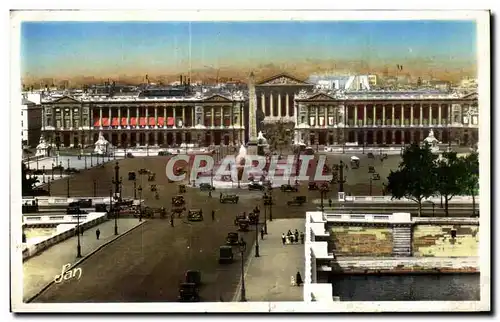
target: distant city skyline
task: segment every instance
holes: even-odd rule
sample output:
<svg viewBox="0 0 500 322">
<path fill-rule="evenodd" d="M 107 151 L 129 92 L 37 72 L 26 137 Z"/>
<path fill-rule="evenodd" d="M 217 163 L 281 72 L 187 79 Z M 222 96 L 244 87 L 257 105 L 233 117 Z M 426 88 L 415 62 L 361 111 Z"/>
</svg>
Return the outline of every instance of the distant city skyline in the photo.
<svg viewBox="0 0 500 322">
<path fill-rule="evenodd" d="M 438 68 L 456 68 L 476 65 L 476 26 L 474 21 L 388 21 L 262 22 L 39 22 L 24 22 L 21 27 L 21 67 L 22 77 L 66 77 L 114 74 L 132 75 L 186 72 L 190 69 L 217 69 L 227 67 L 251 68 L 262 64 L 305 64 L 309 61 L 320 60 L 339 60 L 362 61 L 367 64 L 379 67 L 384 64 L 394 65 L 419 60 L 434 61 Z"/>
</svg>

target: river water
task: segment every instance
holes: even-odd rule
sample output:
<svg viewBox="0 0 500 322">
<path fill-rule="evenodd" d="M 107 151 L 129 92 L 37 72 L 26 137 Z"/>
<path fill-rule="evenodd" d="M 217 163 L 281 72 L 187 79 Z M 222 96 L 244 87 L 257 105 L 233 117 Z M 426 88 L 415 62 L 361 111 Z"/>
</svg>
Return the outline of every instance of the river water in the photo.
<svg viewBox="0 0 500 322">
<path fill-rule="evenodd" d="M 332 276 L 333 296 L 339 296 L 341 301 L 480 301 L 480 274 L 448 274 L 446 275 L 410 275 L 388 276 Z"/>
</svg>

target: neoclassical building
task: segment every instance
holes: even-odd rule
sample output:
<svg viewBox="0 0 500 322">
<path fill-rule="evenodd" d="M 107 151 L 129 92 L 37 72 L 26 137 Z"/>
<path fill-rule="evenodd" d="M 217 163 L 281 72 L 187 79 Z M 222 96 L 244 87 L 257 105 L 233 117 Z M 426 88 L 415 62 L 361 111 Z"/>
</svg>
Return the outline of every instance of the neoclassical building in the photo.
<svg viewBox="0 0 500 322">
<path fill-rule="evenodd" d="M 354 144 L 365 145 L 397 145 L 423 141 L 432 128 L 437 139 L 443 143 L 470 145 L 478 142 L 478 124 L 479 116 L 477 94 L 473 93 L 465 96 L 452 93 L 428 92 L 356 92 L 342 93 L 310 92 L 302 91 L 295 98 L 295 142 L 302 142 L 307 144 L 332 145 Z"/>
<path fill-rule="evenodd" d="M 184 143 L 194 143 L 203 146 L 239 143 L 245 141 L 245 97 L 239 92 L 232 95 L 214 94 L 204 96 L 200 94 L 181 97 L 143 97 L 139 95 L 131 96 L 65 96 L 57 98 L 49 97 L 42 99 L 43 113 L 43 131 L 47 142 L 67 147 L 87 146 L 92 145 L 97 139 L 100 131 L 112 145 L 121 147 L 144 146 L 168 146 Z"/>
</svg>

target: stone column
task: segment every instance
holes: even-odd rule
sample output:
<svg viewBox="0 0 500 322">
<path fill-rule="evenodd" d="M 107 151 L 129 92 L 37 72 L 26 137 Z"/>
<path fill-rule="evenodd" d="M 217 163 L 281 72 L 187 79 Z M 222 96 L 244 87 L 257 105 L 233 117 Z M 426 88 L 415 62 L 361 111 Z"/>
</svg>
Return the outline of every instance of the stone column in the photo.
<svg viewBox="0 0 500 322">
<path fill-rule="evenodd" d="M 432 104 L 429 104 L 429 118 L 428 122 L 429 126 L 432 126 Z"/>
<path fill-rule="evenodd" d="M 285 116 L 288 117 L 290 113 L 289 112 L 289 95 L 287 92 L 286 97 L 286 103 L 285 101 L 286 107 Z"/>
<path fill-rule="evenodd" d="M 193 110 L 191 114 L 192 123 L 191 127 L 194 127 L 196 125 L 195 122 L 196 107 L 193 107 Z"/>
<path fill-rule="evenodd" d="M 385 125 L 386 121 L 386 115 L 385 111 L 386 109 L 386 105 L 382 105 L 383 109 L 382 110 L 382 125 L 385 126 L 386 124 Z M 382 132 L 385 133 L 385 132 L 386 131 Z"/>
<path fill-rule="evenodd" d="M 221 128 L 224 127 L 224 108 L 222 105 L 220 108 L 220 126 Z"/>
<path fill-rule="evenodd" d="M 173 128 L 176 128 L 177 127 L 176 112 L 176 106 L 174 106 L 173 109 L 173 113 L 174 123 Z"/>
<path fill-rule="evenodd" d="M 139 118 L 140 116 L 139 111 L 139 107 L 137 107 L 136 110 L 136 122 L 137 122 L 136 124 L 138 127 L 139 123 Z M 137 137 L 137 142 L 139 141 Z"/>
<path fill-rule="evenodd" d="M 373 109 L 373 119 L 372 123 L 373 125 L 377 125 L 377 115 L 376 113 L 377 105 L 374 104 L 372 107 Z"/>
<path fill-rule="evenodd" d="M 354 107 L 354 126 L 357 127 L 358 125 L 358 116 L 357 109 L 358 109 L 356 105 Z"/>
<path fill-rule="evenodd" d="M 418 105 L 420 106 L 420 117 L 419 115 L 420 121 L 420 126 L 423 126 L 423 106 L 422 104 Z"/>
<path fill-rule="evenodd" d="M 184 128 L 186 123 L 186 119 L 184 118 L 186 118 L 185 111 L 185 106 L 183 106 L 182 109 L 182 121 L 183 125 L 182 123 L 183 126 L 182 127 Z M 185 143 L 185 139 L 184 137 L 184 141 Z M 185 133 L 184 134 L 185 136 Z"/>
<path fill-rule="evenodd" d="M 145 108 L 145 114 L 146 124 L 146 128 L 149 128 L 149 118 L 148 111 L 149 107 L 147 105 Z M 147 139 L 148 141 L 149 139 L 149 133 Z M 148 143 L 149 145 L 149 142 Z"/>
<path fill-rule="evenodd" d="M 364 108 L 364 110 L 363 125 L 366 126 L 367 124 L 367 107 L 365 104 L 363 108 Z"/>
<path fill-rule="evenodd" d="M 103 126 L 102 121 L 103 116 L 102 113 L 102 107 L 99 107 L 99 126 L 101 130 L 102 128 L 102 124 Z M 64 116 L 64 113 L 62 113 L 60 114 Z M 64 119 L 61 120 L 64 122 Z"/>
<path fill-rule="evenodd" d="M 270 116 L 272 117 L 274 116 L 273 103 L 273 95 L 271 91 L 270 96 Z"/>
<path fill-rule="evenodd" d="M 401 116 L 400 125 L 403 126 L 404 124 L 404 113 L 405 105 L 403 104 L 401 104 Z"/>
<path fill-rule="evenodd" d="M 158 145 L 158 133 L 156 130 L 154 133 L 154 141 L 155 139 L 154 146 L 157 147 Z M 155 107 L 155 111 L 156 113 L 156 109 Z"/>
<path fill-rule="evenodd" d="M 130 129 L 130 108 L 131 107 L 127 106 L 127 129 Z M 130 141 L 129 139 L 128 143 Z"/>
<path fill-rule="evenodd" d="M 172 132 L 172 143 L 174 146 L 177 142 L 176 143 L 177 132 Z"/>
<path fill-rule="evenodd" d="M 319 106 L 315 106 L 315 127 L 319 127 Z M 316 132 L 316 136 L 315 139 L 316 141 L 317 134 Z"/>
<path fill-rule="evenodd" d="M 155 119 L 155 128 L 158 128 L 158 108 L 155 106 L 154 110 L 155 116 L 154 115 Z M 158 138 L 157 137 L 156 135 L 156 142 Z"/>
<path fill-rule="evenodd" d="M 325 109 L 324 118 L 324 126 L 327 127 L 328 127 L 328 119 L 329 113 L 328 115 L 329 109 L 328 105 Z"/>
<path fill-rule="evenodd" d="M 412 103 L 410 106 L 410 125 L 413 126 L 413 118 L 414 110 L 414 106 Z M 412 140 L 413 142 L 413 139 Z"/>
<path fill-rule="evenodd" d="M 282 118 L 281 117 L 282 115 L 281 108 L 281 95 L 282 94 L 278 93 L 278 117 Z"/>
<path fill-rule="evenodd" d="M 392 104 L 392 124 L 390 125 L 394 126 L 395 124 L 395 106 L 396 105 Z"/>
<path fill-rule="evenodd" d="M 120 125 L 117 127 L 121 129 L 122 128 L 121 117 L 121 106 L 120 106 L 116 109 L 118 109 L 118 124 Z"/>
<path fill-rule="evenodd" d="M 441 103 L 438 107 L 438 125 L 442 125 L 442 119 L 441 121 L 442 112 L 442 108 Z"/>
<path fill-rule="evenodd" d="M 386 139 L 386 130 L 383 130 L 382 133 L 382 140 L 383 144 L 387 144 Z"/>
<path fill-rule="evenodd" d="M 269 116 L 264 113 L 266 112 L 265 105 L 265 98 L 264 94 L 261 94 L 261 105 L 262 111 L 264 114 L 264 116 Z"/>
<path fill-rule="evenodd" d="M 215 112 L 214 114 L 215 110 L 214 107 L 211 107 L 211 127 L 212 129 L 215 125 L 214 121 L 215 119 Z M 212 142 L 213 140 L 213 135 L 211 135 L 212 137 Z"/>
<path fill-rule="evenodd" d="M 108 113 L 109 113 L 108 117 L 109 121 L 109 125 L 111 125 L 112 117 L 112 113 L 111 106 L 109 106 L 108 109 Z"/>
</svg>

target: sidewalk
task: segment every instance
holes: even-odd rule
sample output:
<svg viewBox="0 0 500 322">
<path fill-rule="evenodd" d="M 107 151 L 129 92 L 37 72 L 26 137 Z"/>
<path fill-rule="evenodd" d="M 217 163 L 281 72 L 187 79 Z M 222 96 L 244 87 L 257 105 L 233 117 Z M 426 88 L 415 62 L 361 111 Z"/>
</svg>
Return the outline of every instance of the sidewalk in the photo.
<svg viewBox="0 0 500 322">
<path fill-rule="evenodd" d="M 303 287 L 291 286 L 291 276 L 295 277 L 298 270 L 304 281 L 304 268 L 305 264 L 304 251 L 304 245 L 300 243 L 296 244 L 282 245 L 281 235 L 289 230 L 294 231 L 298 229 L 300 233 L 305 231 L 305 219 L 277 219 L 267 223 L 268 235 L 264 235 L 264 240 L 261 240 L 259 235 L 259 249 L 260 257 L 255 258 L 255 244 L 247 260 L 245 271 L 245 277 L 246 297 L 248 301 L 303 301 Z M 240 284 L 232 301 L 239 301 L 241 289 Z"/>
<path fill-rule="evenodd" d="M 59 243 L 51 247 L 39 254 L 27 260 L 23 263 L 23 302 L 33 296 L 54 279 L 56 275 L 60 274 L 63 266 L 69 263 L 74 264 L 80 259 L 76 257 L 77 247 L 77 237 L 75 236 Z M 114 230 L 114 220 L 109 220 L 84 232 L 83 236 L 80 236 L 82 258 L 88 255 L 99 247 L 115 239 Z M 119 236 L 140 224 L 137 218 L 122 218 L 117 221 Z M 99 240 L 97 240 L 95 232 L 98 227 L 101 233 Z"/>
</svg>

